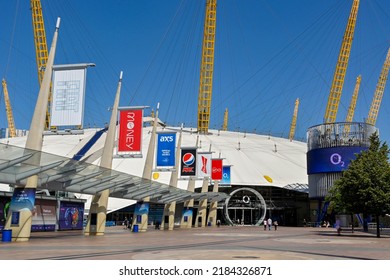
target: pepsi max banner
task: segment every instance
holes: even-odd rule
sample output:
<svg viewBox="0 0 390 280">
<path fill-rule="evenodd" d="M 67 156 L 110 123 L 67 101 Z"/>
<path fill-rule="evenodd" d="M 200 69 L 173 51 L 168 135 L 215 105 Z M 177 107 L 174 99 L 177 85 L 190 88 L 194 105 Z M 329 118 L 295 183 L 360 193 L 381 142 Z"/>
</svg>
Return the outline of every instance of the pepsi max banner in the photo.
<svg viewBox="0 0 390 280">
<path fill-rule="evenodd" d="M 222 171 L 222 179 L 219 183 L 219 185 L 226 186 L 230 186 L 231 184 L 231 167 L 230 165 L 228 166 L 223 166 Z"/>
<path fill-rule="evenodd" d="M 158 133 L 157 138 L 157 155 L 156 166 L 159 167 L 171 167 L 175 166 L 175 155 L 176 137 L 176 133 Z"/>
<path fill-rule="evenodd" d="M 211 177 L 211 161 L 212 153 L 210 152 L 201 152 L 197 153 L 197 176 L 198 178 Z"/>
<path fill-rule="evenodd" d="M 214 180 L 222 180 L 222 167 L 223 169 L 222 161 L 224 160 L 220 159 L 212 159 L 212 167 L 211 178 Z"/>
<path fill-rule="evenodd" d="M 196 148 L 182 148 L 181 151 L 181 170 L 180 175 L 183 176 L 195 176 L 196 174 L 196 156 L 197 152 Z"/>
<path fill-rule="evenodd" d="M 120 118 L 119 125 L 118 152 L 141 152 L 142 135 L 143 115 L 143 109 L 128 109 L 124 110 L 120 110 L 119 116 Z"/>
</svg>

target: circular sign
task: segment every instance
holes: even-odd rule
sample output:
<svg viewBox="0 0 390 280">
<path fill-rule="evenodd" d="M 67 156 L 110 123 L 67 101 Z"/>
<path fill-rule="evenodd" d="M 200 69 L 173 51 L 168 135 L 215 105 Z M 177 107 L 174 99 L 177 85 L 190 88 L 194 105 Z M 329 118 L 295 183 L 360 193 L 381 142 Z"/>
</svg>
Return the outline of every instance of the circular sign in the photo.
<svg viewBox="0 0 390 280">
<path fill-rule="evenodd" d="M 195 160 L 195 156 L 191 153 L 187 153 L 183 155 L 182 160 L 184 164 L 184 165 L 189 166 L 193 164 L 194 164 Z"/>
<path fill-rule="evenodd" d="M 246 195 L 244 196 L 243 197 L 242 201 L 246 204 L 248 204 L 250 201 L 250 197 Z"/>
</svg>

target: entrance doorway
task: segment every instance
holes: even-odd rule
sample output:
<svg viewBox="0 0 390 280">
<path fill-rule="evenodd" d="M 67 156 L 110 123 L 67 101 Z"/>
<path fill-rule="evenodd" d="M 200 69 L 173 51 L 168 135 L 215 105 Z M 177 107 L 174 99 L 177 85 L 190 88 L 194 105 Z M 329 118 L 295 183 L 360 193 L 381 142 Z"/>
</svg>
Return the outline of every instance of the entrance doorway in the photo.
<svg viewBox="0 0 390 280">
<path fill-rule="evenodd" d="M 256 190 L 249 188 L 241 188 L 231 192 L 230 197 L 226 200 L 225 207 L 225 217 L 227 222 L 232 225 L 260 225 L 264 219 L 266 214 L 266 204 L 262 196 Z"/>
</svg>

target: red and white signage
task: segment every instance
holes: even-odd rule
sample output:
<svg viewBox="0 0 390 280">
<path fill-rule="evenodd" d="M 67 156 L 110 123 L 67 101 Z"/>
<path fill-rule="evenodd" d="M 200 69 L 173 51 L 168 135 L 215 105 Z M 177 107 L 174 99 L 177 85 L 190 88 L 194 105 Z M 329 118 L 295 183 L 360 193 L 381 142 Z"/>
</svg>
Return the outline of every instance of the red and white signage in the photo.
<svg viewBox="0 0 390 280">
<path fill-rule="evenodd" d="M 211 177 L 211 161 L 212 153 L 210 152 L 198 152 L 197 155 L 197 176 L 198 178 Z"/>
<path fill-rule="evenodd" d="M 128 109 L 120 111 L 119 131 L 118 148 L 118 152 L 141 152 L 142 135 L 143 115 L 143 109 Z"/>
<path fill-rule="evenodd" d="M 223 174 L 223 165 L 222 163 L 223 159 L 212 159 L 211 168 L 211 178 L 214 180 L 222 180 Z"/>
</svg>

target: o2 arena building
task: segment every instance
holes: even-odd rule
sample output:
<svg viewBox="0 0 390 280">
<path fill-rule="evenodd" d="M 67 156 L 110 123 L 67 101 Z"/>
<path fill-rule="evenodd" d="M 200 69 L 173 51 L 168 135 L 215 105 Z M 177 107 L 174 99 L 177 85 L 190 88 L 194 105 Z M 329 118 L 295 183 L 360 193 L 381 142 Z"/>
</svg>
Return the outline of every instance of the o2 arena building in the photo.
<svg viewBox="0 0 390 280">
<path fill-rule="evenodd" d="M 161 139 L 181 134 L 181 149 L 195 149 L 199 170 L 192 176 L 179 175 L 177 187 L 184 190 L 189 190 L 190 181 L 195 181 L 194 193 L 200 193 L 205 181 L 209 191 L 213 191 L 215 181 L 201 174 L 203 157 L 203 168 L 210 168 L 204 161 L 217 158 L 222 162 L 222 179 L 218 181 L 218 192 L 228 194 L 218 202 L 216 219 L 223 224 L 258 225 L 266 218 L 270 217 L 281 225 L 296 226 L 309 217 L 308 178 L 306 168 L 307 143 L 270 136 L 238 132 L 210 130 L 208 134 L 196 134 L 196 129 L 159 126 L 156 135 L 162 135 Z M 88 195 L 88 189 L 80 190 L 65 188 L 54 191 L 45 189 L 45 182 L 41 180 L 36 201 L 35 230 L 68 229 L 70 225 L 62 224 L 66 209 L 70 215 L 75 212 L 83 213 L 84 217 L 88 215 L 91 204 L 91 195 Z M 46 156 L 62 157 L 99 166 L 108 129 L 85 129 L 83 134 L 44 135 L 42 151 Z M 113 170 L 136 177 L 142 177 L 153 126 L 147 126 L 151 121 L 144 117 L 142 132 L 141 152 L 136 155 L 122 155 L 115 147 L 112 165 Z M 137 201 L 116 195 L 109 198 L 107 210 L 107 222 L 114 224 L 121 223 L 125 217 L 132 217 Z M 153 181 L 169 184 L 172 172 L 169 168 L 159 167 L 156 156 L 153 165 Z M 163 218 L 164 204 L 150 202 L 148 224 L 160 222 Z M 25 148 L 26 137 L 2 139 L 2 150 Z M 11 186 L 3 184 L 0 190 L 0 204 L 2 212 L 12 195 Z M 179 226 L 182 221 L 182 216 L 186 209 L 184 201 L 176 204 L 175 219 L 175 226 Z M 195 217 L 199 208 L 199 202 L 195 201 L 192 215 Z M 46 172 L 42 171 L 40 177 L 49 176 L 51 169 L 49 165 Z M 194 218 L 191 225 L 196 226 L 199 221 Z M 2 213 L 2 224 L 4 224 L 4 213 Z M 47 163 L 56 162 L 54 158 Z M 153 195 L 153 190 L 147 194 Z M 157 144 L 155 150 L 159 149 Z"/>
</svg>

